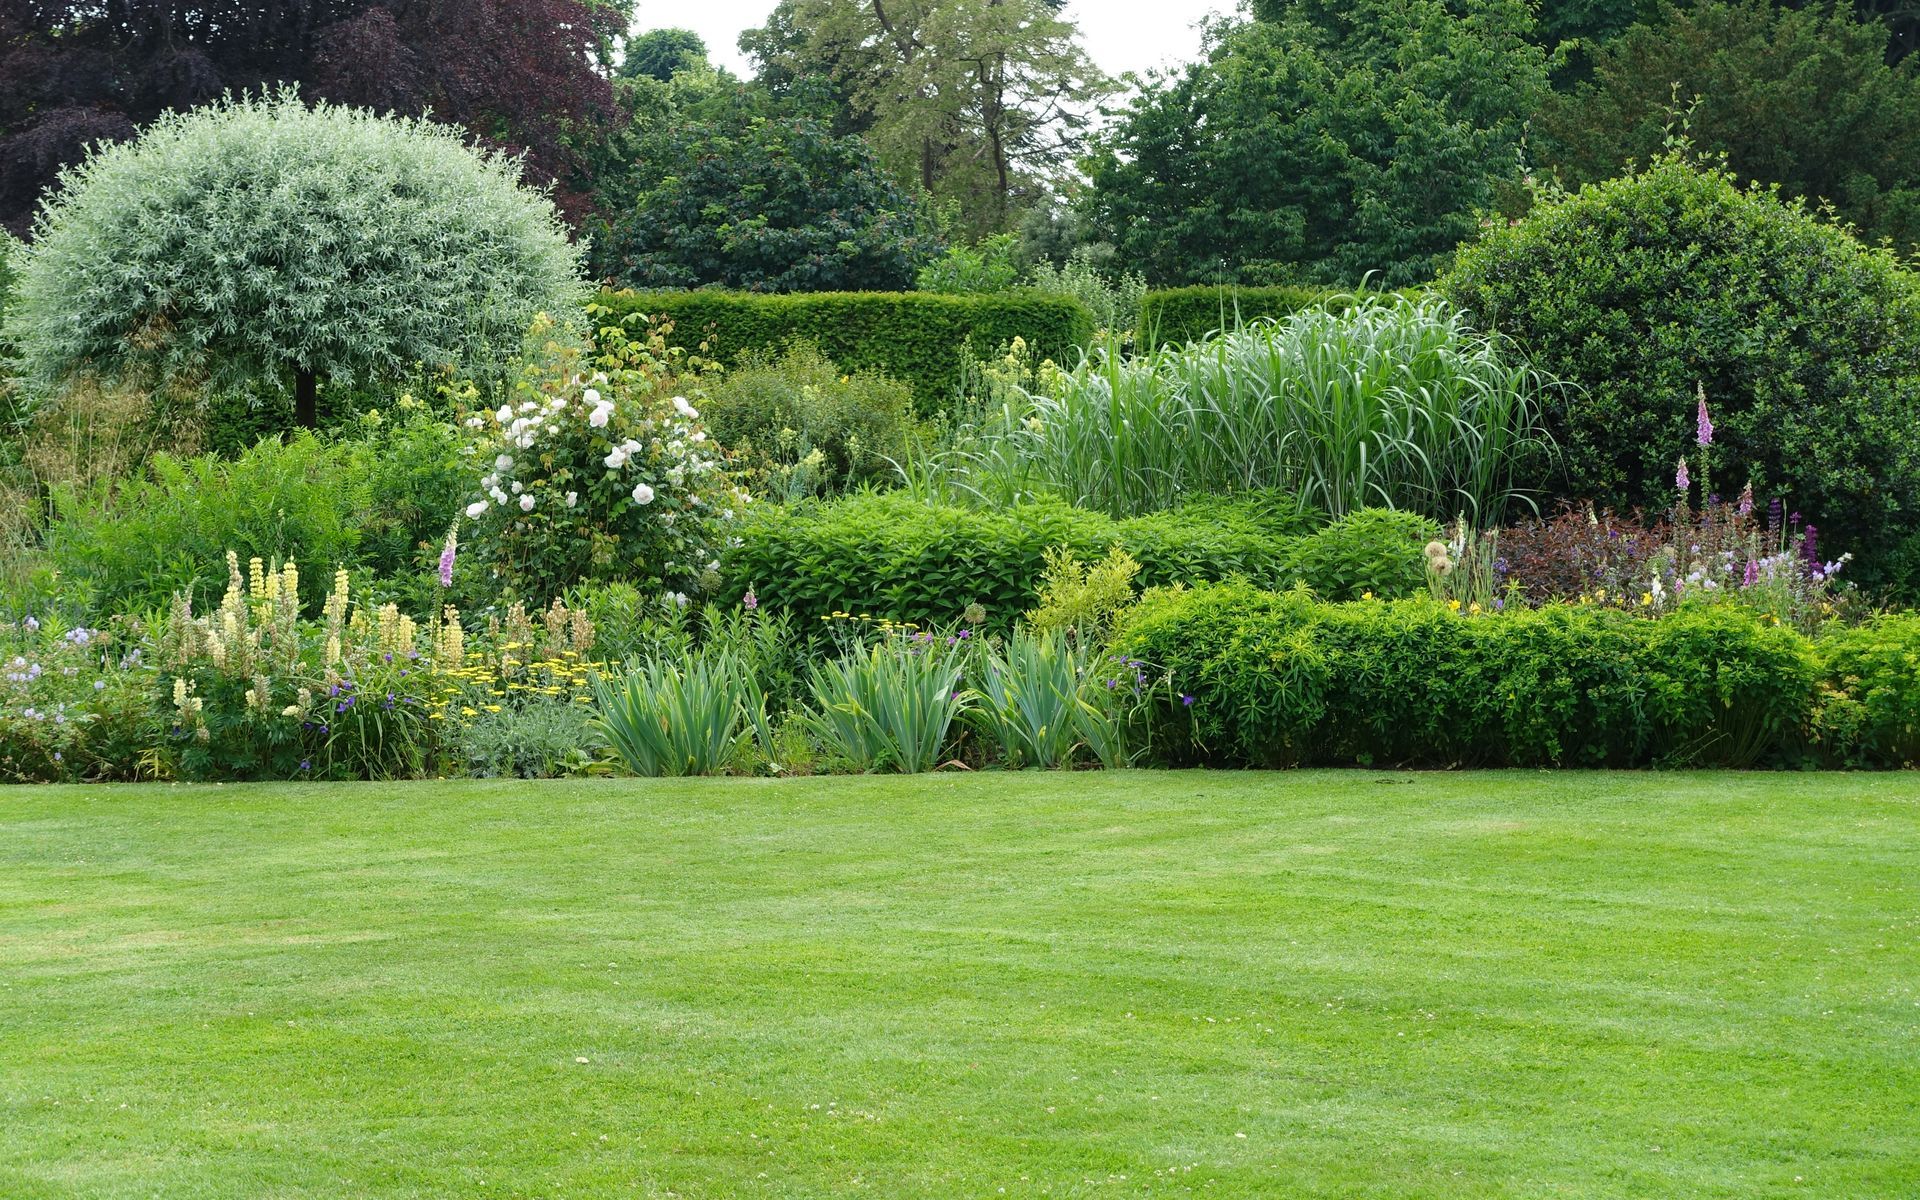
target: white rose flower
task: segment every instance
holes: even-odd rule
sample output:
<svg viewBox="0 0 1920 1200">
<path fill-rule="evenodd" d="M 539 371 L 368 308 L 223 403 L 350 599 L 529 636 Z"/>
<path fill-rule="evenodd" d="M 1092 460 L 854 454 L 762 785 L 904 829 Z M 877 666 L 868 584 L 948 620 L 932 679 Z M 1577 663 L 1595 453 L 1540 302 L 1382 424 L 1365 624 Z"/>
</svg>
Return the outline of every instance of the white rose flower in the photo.
<svg viewBox="0 0 1920 1200">
<path fill-rule="evenodd" d="M 591 405 L 599 405 L 601 400 L 601 396 L 599 392 L 593 388 L 587 388 L 583 393 L 583 397 L 586 402 Z"/>
<path fill-rule="evenodd" d="M 536 502 L 535 497 L 531 494 L 523 494 L 520 499 L 519 506 L 523 512 L 530 512 L 534 509 Z"/>
<path fill-rule="evenodd" d="M 605 465 L 611 470 L 619 470 L 626 464 L 628 453 L 623 446 L 616 446 L 604 459 Z"/>
<path fill-rule="evenodd" d="M 484 515 L 488 507 L 485 501 L 481 500 L 470 504 L 465 510 L 466 516 L 471 519 L 476 519 Z"/>
<path fill-rule="evenodd" d="M 698 418 L 698 411 L 682 396 L 676 396 L 672 398 L 672 405 L 680 415 L 689 419 Z"/>
<path fill-rule="evenodd" d="M 566 506 L 570 509 L 576 506 L 578 496 L 577 492 L 571 491 L 567 493 L 565 500 Z"/>
<path fill-rule="evenodd" d="M 521 494 L 524 489 L 523 484 L 519 481 L 514 481 L 511 486 L 511 490 L 512 494 L 517 495 Z"/>
<path fill-rule="evenodd" d="M 635 486 L 632 493 L 632 498 L 635 503 L 641 505 L 651 504 L 655 497 L 654 489 L 643 482 Z"/>
<path fill-rule="evenodd" d="M 503 472 L 511 470 L 514 464 L 514 460 L 510 455 L 502 454 L 495 459 L 495 467 L 496 471 Z"/>
<path fill-rule="evenodd" d="M 512 418 L 512 409 L 508 406 L 503 405 L 495 415 L 496 421 L 501 424 L 505 424 Z"/>
<path fill-rule="evenodd" d="M 593 409 L 589 416 L 589 424 L 595 428 L 604 428 L 607 424 L 612 411 L 610 407 L 600 406 Z"/>
</svg>

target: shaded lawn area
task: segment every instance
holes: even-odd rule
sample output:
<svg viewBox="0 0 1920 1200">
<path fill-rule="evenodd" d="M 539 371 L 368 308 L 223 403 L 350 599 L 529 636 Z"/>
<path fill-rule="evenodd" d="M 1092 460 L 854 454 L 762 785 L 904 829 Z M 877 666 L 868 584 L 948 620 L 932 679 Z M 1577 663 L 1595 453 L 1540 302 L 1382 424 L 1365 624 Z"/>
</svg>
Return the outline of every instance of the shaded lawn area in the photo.
<svg viewBox="0 0 1920 1200">
<path fill-rule="evenodd" d="M 0 1197 L 346 1197 L 849 1196 L 1894 1197 L 1920 1192 L 1920 776 L 1512 773 L 1420 775 L 1359 771 L 1280 774 L 1148 773 L 802 780 L 0 790 Z"/>
</svg>

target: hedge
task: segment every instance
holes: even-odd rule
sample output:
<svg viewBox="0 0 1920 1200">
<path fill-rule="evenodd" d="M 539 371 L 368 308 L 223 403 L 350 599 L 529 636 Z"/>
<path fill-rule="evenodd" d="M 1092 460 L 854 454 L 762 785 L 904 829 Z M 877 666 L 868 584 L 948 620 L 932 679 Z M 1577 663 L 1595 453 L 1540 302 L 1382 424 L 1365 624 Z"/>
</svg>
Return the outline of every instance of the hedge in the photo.
<svg viewBox="0 0 1920 1200">
<path fill-rule="evenodd" d="M 1069 296 L 1028 291 L 978 295 L 868 292 L 765 294 L 703 290 L 684 292 L 602 292 L 596 301 L 622 314 L 638 311 L 673 320 L 671 343 L 692 348 L 712 334 L 712 353 L 730 366 L 753 354 L 776 355 L 794 341 L 810 341 L 845 371 L 875 369 L 911 385 L 919 409 L 931 413 L 952 401 L 961 384 L 966 349 L 985 358 L 1020 337 L 1037 355 L 1068 366 L 1094 335 L 1093 316 L 1081 302 Z"/>
<path fill-rule="evenodd" d="M 1611 609 L 1558 605 L 1467 618 L 1428 599 L 1335 604 L 1233 582 L 1152 594 L 1122 618 L 1114 648 L 1168 673 L 1154 743 L 1169 761 L 1230 766 L 1361 765 L 1486 766 L 1900 766 L 1920 755 L 1920 620 L 1906 615 L 1810 638 L 1733 603 L 1700 603 L 1654 620 Z"/>
<path fill-rule="evenodd" d="M 1336 290 L 1307 286 L 1258 286 L 1250 287 L 1200 285 L 1148 291 L 1142 299 L 1136 330 L 1142 345 L 1153 347 L 1197 341 L 1224 328 L 1259 318 L 1281 318 L 1314 306 L 1345 307 L 1346 294 Z"/>
<path fill-rule="evenodd" d="M 1238 576 L 1282 587 L 1301 581 L 1334 597 L 1408 594 L 1426 582 L 1421 547 L 1436 532 L 1428 520 L 1406 513 L 1367 509 L 1312 533 L 1313 516 L 1273 497 L 1214 499 L 1185 509 L 1120 520 L 1054 500 L 989 511 L 930 504 L 897 493 L 866 495 L 812 506 L 765 507 L 744 523 L 724 565 L 732 602 L 752 588 L 761 604 L 793 613 L 803 628 L 836 611 L 936 626 L 953 623 L 971 603 L 986 609 L 988 629 L 1005 630 L 1034 602 L 1047 549 L 1064 546 L 1089 561 L 1119 544 L 1140 561 L 1142 587 Z"/>
</svg>

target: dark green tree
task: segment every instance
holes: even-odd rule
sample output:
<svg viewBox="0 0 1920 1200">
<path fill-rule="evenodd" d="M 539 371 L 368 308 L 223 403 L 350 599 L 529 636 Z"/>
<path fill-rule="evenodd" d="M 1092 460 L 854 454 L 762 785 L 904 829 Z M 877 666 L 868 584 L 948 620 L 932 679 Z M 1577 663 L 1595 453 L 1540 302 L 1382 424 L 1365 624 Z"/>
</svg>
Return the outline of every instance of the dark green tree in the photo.
<svg viewBox="0 0 1920 1200">
<path fill-rule="evenodd" d="M 767 116 L 744 108 L 702 120 L 661 121 L 638 140 L 632 203 L 600 229 L 594 239 L 594 269 L 615 284 L 645 288 L 675 288 L 717 285 L 757 291 L 898 290 L 912 287 L 917 270 L 942 249 L 923 208 L 889 179 L 862 138 L 835 136 L 826 124 L 810 117 Z"/>
<path fill-rule="evenodd" d="M 1871 237 L 1888 237 L 1905 246 L 1920 240 L 1920 76 L 1913 63 L 1887 67 L 1888 28 L 1876 22 L 1862 23 L 1843 11 L 1778 9 L 1761 0 L 1698 0 L 1687 8 L 1669 8 L 1657 23 L 1636 25 L 1597 53 L 1593 78 L 1571 93 L 1548 98 L 1537 121 L 1539 151 L 1570 184 L 1609 179 L 1631 161 L 1646 162 L 1660 152 L 1676 120 L 1676 99 L 1686 110 L 1687 134 L 1699 148 L 1726 156 L 1727 165 L 1741 179 L 1780 184 L 1786 194 L 1829 203 Z"/>
<path fill-rule="evenodd" d="M 1390 285 L 1425 280 L 1475 227 L 1479 212 L 1495 205 L 1501 183 L 1518 181 L 1521 130 L 1546 88 L 1546 54 L 1526 40 L 1532 23 L 1522 0 L 1359 0 L 1356 4 L 1296 0 L 1274 21 L 1216 28 L 1207 58 L 1176 77 L 1150 82 L 1095 146 L 1083 208 L 1093 236 L 1114 243 L 1120 259 L 1158 283 L 1319 280 L 1356 284 L 1370 271 Z"/>
<path fill-rule="evenodd" d="M 703 39 L 694 31 L 682 28 L 660 28 L 641 33 L 627 41 L 616 73 L 617 77 L 628 79 L 645 77 L 666 83 L 679 71 L 705 62 L 708 51 Z"/>
</svg>

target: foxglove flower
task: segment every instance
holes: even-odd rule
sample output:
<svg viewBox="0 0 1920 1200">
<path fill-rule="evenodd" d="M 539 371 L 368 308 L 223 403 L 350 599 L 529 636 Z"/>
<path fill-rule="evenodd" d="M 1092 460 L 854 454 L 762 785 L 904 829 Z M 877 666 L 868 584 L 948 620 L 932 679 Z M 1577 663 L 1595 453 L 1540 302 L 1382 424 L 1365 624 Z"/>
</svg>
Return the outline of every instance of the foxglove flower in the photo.
<svg viewBox="0 0 1920 1200">
<path fill-rule="evenodd" d="M 1713 444 L 1714 429 L 1704 394 L 1703 387 L 1699 392 L 1696 422 L 1696 444 L 1703 448 Z"/>
<path fill-rule="evenodd" d="M 1675 475 L 1674 483 L 1677 491 L 1683 493 L 1687 492 L 1690 486 L 1690 478 L 1686 460 L 1683 455 L 1679 461 Z"/>
</svg>

